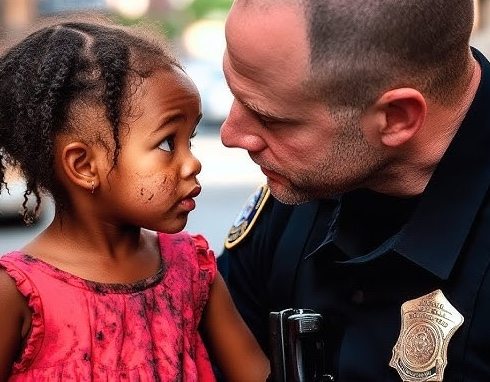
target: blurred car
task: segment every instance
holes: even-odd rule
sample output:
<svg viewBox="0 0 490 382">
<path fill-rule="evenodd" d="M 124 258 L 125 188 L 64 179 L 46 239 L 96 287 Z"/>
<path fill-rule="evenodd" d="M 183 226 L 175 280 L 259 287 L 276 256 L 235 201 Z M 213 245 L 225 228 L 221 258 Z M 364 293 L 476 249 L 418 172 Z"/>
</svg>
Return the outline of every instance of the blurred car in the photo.
<svg viewBox="0 0 490 382">
<path fill-rule="evenodd" d="M 15 220 L 22 221 L 23 217 L 23 212 L 24 194 L 26 190 L 26 183 L 19 170 L 11 167 L 8 167 L 5 174 L 5 179 L 8 189 L 4 186 L 2 187 L 0 195 L 0 221 L 13 221 Z M 28 198 L 28 209 L 33 212 L 36 205 L 36 199 L 34 195 L 30 195 Z M 39 216 L 34 222 L 40 218 L 42 213 L 42 209 L 41 207 Z"/>
<path fill-rule="evenodd" d="M 184 60 L 184 68 L 186 72 L 192 79 L 196 85 L 200 93 L 203 113 L 202 122 L 204 124 L 219 127 L 226 118 L 231 107 L 233 97 L 229 89 L 223 74 L 221 66 L 212 61 L 193 59 Z"/>
</svg>

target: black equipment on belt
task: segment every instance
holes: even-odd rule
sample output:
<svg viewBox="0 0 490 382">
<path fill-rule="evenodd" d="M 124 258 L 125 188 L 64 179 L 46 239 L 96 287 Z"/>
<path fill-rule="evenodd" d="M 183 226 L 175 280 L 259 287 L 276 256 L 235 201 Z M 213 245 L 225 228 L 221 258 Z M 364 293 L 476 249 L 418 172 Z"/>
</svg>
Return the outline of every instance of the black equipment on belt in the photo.
<svg viewBox="0 0 490 382">
<path fill-rule="evenodd" d="M 270 329 L 271 365 L 271 375 L 268 381 L 275 382 L 333 382 L 333 377 L 327 373 L 325 361 L 326 357 L 325 352 L 324 325 L 322 316 L 310 309 L 287 309 L 277 312 L 271 312 L 269 316 Z"/>
</svg>

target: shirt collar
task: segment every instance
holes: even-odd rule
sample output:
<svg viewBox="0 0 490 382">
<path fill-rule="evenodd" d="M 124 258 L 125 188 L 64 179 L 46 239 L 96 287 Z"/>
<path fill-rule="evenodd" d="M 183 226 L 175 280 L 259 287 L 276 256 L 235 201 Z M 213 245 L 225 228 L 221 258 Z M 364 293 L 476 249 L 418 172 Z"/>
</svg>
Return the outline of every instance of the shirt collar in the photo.
<svg viewBox="0 0 490 382">
<path fill-rule="evenodd" d="M 474 49 L 473 54 L 481 66 L 482 72 L 480 84 L 472 104 L 462 124 L 436 169 L 412 217 L 402 230 L 393 244 L 393 249 L 403 256 L 444 280 L 448 278 L 468 236 L 471 226 L 488 190 L 490 182 L 490 156 L 488 152 L 490 145 L 490 73 L 490 64 L 481 53 Z"/>
</svg>

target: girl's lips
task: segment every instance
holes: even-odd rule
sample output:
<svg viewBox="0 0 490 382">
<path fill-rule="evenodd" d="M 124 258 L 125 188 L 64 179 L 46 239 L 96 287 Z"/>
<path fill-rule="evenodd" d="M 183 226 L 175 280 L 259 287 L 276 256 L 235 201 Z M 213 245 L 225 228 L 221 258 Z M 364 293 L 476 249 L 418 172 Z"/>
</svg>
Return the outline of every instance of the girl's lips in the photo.
<svg viewBox="0 0 490 382">
<path fill-rule="evenodd" d="M 196 203 L 193 198 L 197 197 L 200 193 L 201 191 L 201 187 L 200 185 L 196 185 L 192 191 L 183 199 L 181 200 L 180 205 L 184 210 L 189 212 L 195 209 L 196 205 Z"/>
<path fill-rule="evenodd" d="M 180 203 L 180 205 L 185 211 L 189 212 L 195 209 L 196 205 L 196 202 L 191 198 L 185 198 L 187 199 L 183 199 Z"/>
<path fill-rule="evenodd" d="M 201 192 L 201 187 L 200 185 L 196 185 L 192 191 L 186 196 L 186 200 L 188 198 L 193 198 L 198 196 Z"/>
</svg>

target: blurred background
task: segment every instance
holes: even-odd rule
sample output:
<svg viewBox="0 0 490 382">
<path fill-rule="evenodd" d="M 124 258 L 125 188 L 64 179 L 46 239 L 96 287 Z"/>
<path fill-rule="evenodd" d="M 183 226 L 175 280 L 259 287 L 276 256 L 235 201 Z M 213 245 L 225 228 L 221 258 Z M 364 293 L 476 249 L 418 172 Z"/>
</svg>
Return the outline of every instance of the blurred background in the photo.
<svg viewBox="0 0 490 382">
<path fill-rule="evenodd" d="M 266 179 L 243 150 L 223 148 L 219 139 L 219 127 L 225 118 L 231 104 L 232 97 L 225 83 L 221 69 L 221 61 L 224 48 L 224 20 L 233 0 L 0 0 L 0 40 L 23 32 L 38 18 L 74 11 L 93 11 L 100 12 L 125 25 L 148 21 L 170 39 L 187 72 L 194 80 L 201 93 L 204 115 L 194 142 L 194 153 L 202 161 L 203 169 L 199 178 L 203 187 L 203 192 L 197 199 L 197 208 L 190 216 L 187 231 L 203 233 L 208 238 L 213 249 L 219 253 L 228 230 L 248 196 Z M 42 230 L 50 221 L 53 215 L 53 207 L 49 200 L 45 198 L 40 219 L 28 228 L 24 225 L 18 213 L 23 200 L 24 184 L 16 172 L 10 172 L 8 176 L 10 195 L 3 191 L 0 197 L 0 253 L 19 248 Z M 472 43 L 490 58 L 490 0 L 475 0 L 476 15 Z"/>
</svg>

